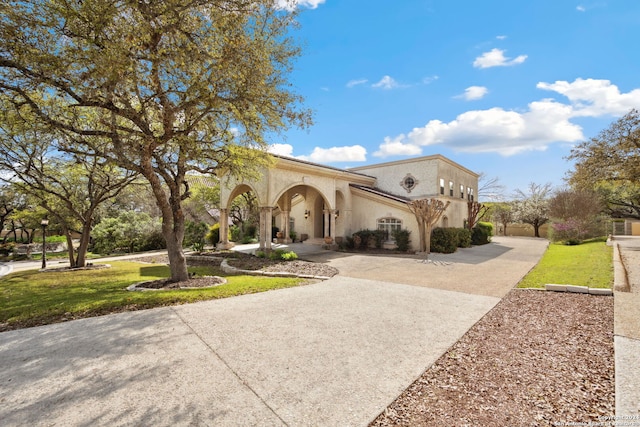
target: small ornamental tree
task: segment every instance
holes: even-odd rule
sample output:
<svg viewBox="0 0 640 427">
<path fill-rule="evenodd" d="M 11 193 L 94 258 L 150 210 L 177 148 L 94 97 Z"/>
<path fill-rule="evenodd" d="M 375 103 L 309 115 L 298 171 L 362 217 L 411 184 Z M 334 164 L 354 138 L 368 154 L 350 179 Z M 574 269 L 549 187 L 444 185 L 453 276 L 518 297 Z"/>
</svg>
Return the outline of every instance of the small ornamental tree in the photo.
<svg viewBox="0 0 640 427">
<path fill-rule="evenodd" d="M 527 192 L 520 190 L 515 191 L 517 199 L 512 203 L 514 219 L 523 223 L 533 225 L 535 237 L 540 237 L 539 230 L 542 225 L 546 224 L 550 220 L 549 205 L 549 198 L 551 190 L 551 185 L 549 183 L 542 185 L 531 183 Z"/>
<path fill-rule="evenodd" d="M 467 204 L 468 210 L 468 214 L 467 229 L 472 230 L 476 224 L 478 218 L 484 215 L 488 209 L 488 207 L 476 201 L 468 201 Z"/>
<path fill-rule="evenodd" d="M 420 251 L 426 253 L 427 257 L 430 252 L 431 240 L 431 233 L 434 226 L 446 210 L 450 203 L 449 201 L 445 202 L 438 199 L 432 198 L 430 199 L 421 199 L 408 202 L 408 206 L 412 213 L 416 216 L 420 237 Z"/>
</svg>

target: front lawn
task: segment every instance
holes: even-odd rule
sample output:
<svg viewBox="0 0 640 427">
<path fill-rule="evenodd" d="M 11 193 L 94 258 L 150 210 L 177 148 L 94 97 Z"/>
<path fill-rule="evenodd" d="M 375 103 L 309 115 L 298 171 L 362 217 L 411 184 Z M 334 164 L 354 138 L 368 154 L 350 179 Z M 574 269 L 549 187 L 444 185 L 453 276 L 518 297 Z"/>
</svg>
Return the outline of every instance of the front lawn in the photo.
<svg viewBox="0 0 640 427">
<path fill-rule="evenodd" d="M 127 261 L 113 261 L 109 269 L 55 272 L 51 271 L 41 272 L 35 270 L 13 273 L 0 279 L 0 331 L 53 323 L 78 318 L 91 317 L 115 312 L 128 311 L 214 299 L 295 286 L 304 280 L 295 278 L 278 278 L 250 276 L 227 276 L 228 283 L 223 285 L 211 288 L 133 292 L 127 291 L 126 287 L 134 283 L 165 278 L 170 276 L 168 265 L 145 264 Z M 199 275 L 221 275 L 218 267 L 190 267 L 189 271 Z"/>
<path fill-rule="evenodd" d="M 613 271 L 612 248 L 601 241 L 584 243 L 579 245 L 570 246 L 558 244 L 551 244 L 540 261 L 523 279 L 518 285 L 519 288 L 542 288 L 547 284 L 555 284 L 585 286 L 592 288 L 611 288 L 613 283 Z"/>
</svg>

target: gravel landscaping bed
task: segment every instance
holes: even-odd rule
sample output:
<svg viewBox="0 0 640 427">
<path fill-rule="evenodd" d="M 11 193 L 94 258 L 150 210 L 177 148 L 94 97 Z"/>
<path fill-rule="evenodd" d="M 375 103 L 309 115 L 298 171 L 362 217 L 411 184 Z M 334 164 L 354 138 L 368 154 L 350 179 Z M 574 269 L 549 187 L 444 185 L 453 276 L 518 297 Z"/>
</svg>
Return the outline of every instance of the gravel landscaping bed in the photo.
<svg viewBox="0 0 640 427">
<path fill-rule="evenodd" d="M 370 426 L 527 426 L 584 425 L 601 422 L 615 412 L 614 389 L 613 297 L 514 289 L 404 392 L 373 422 Z"/>
</svg>

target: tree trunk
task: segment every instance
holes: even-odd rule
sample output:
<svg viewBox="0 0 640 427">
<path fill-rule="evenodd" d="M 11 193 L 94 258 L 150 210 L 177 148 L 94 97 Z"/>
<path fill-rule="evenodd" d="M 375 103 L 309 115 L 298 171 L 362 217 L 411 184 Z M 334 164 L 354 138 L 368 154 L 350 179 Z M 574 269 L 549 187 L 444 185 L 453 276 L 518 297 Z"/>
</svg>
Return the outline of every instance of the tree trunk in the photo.
<svg viewBox="0 0 640 427">
<path fill-rule="evenodd" d="M 430 245 L 432 229 L 432 224 L 428 223 L 427 222 L 425 229 L 425 251 L 427 255 L 427 259 L 430 252 Z"/>
<path fill-rule="evenodd" d="M 90 236 L 92 225 L 92 218 L 83 223 L 82 233 L 80 239 L 79 246 L 77 252 L 77 258 L 75 264 L 76 267 L 86 267 L 86 253 L 87 253 L 90 241 Z"/>
<path fill-rule="evenodd" d="M 184 220 L 182 220 L 182 224 L 176 224 L 172 227 L 164 221 L 162 226 L 163 234 L 165 238 L 167 246 L 167 251 L 170 265 L 171 279 L 174 282 L 184 281 L 189 279 L 189 275 L 187 269 L 186 258 L 184 254 L 182 245 L 184 233 Z M 183 231 L 180 233 L 180 227 Z"/>
<path fill-rule="evenodd" d="M 64 230 L 68 248 L 68 257 L 70 265 L 70 268 L 74 268 L 76 266 L 75 264 L 75 260 L 73 246 L 72 238 L 70 233 L 66 230 Z"/>
<path fill-rule="evenodd" d="M 420 252 L 425 252 L 426 250 L 426 242 L 425 227 L 425 223 L 423 220 L 419 219 L 418 221 L 418 225 L 420 238 Z"/>
<path fill-rule="evenodd" d="M 538 238 L 540 237 L 539 232 L 540 224 L 536 219 L 532 224 L 534 228 L 534 236 Z"/>
</svg>

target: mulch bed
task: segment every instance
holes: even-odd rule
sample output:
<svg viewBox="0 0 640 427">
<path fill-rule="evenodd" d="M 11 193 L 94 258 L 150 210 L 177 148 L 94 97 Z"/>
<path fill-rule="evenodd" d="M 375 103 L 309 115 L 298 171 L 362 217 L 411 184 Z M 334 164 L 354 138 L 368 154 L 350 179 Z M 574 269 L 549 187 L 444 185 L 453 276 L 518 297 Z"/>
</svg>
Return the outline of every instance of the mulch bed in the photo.
<svg viewBox="0 0 640 427">
<path fill-rule="evenodd" d="M 614 392 L 613 297 L 514 289 L 511 292 L 405 391 L 373 422 L 371 426 L 527 426 L 569 425 L 569 423 L 599 423 L 604 417 L 614 415 L 615 407 Z"/>
<path fill-rule="evenodd" d="M 191 278 L 189 280 L 178 282 L 174 282 L 169 279 L 162 279 L 153 281 L 149 281 L 136 284 L 136 289 L 173 289 L 196 288 L 205 288 L 217 286 L 226 283 L 226 280 L 217 276 L 200 276 Z"/>
<path fill-rule="evenodd" d="M 196 266 L 219 265 L 221 258 L 226 258 L 229 265 L 239 269 L 253 271 L 282 272 L 303 275 L 331 277 L 338 274 L 338 270 L 325 264 L 311 262 L 302 260 L 284 261 L 258 257 L 240 252 L 226 251 L 222 252 L 213 252 L 198 254 L 200 259 L 188 259 L 188 264 Z M 221 278 L 213 277 L 195 277 L 186 282 L 174 283 L 166 279 L 146 282 L 137 284 L 135 288 L 154 289 L 172 289 L 216 286 L 222 284 Z M 135 262 L 158 263 L 167 264 L 169 261 L 167 255 L 155 255 L 147 257 L 140 257 L 130 260 Z M 211 261 L 204 260 L 200 257 L 211 256 Z"/>
</svg>

